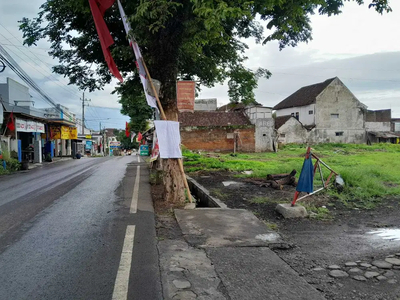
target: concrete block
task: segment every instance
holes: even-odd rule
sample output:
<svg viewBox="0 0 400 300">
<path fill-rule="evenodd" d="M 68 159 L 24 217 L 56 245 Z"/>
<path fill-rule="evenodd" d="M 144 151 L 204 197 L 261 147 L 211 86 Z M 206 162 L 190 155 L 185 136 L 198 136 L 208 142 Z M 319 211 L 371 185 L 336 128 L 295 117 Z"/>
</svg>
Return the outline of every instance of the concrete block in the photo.
<svg viewBox="0 0 400 300">
<path fill-rule="evenodd" d="M 303 218 L 307 216 L 308 215 L 306 209 L 302 206 L 298 204 L 294 204 L 296 205 L 292 207 L 291 204 L 278 204 L 275 210 L 279 213 L 285 218 Z"/>
</svg>

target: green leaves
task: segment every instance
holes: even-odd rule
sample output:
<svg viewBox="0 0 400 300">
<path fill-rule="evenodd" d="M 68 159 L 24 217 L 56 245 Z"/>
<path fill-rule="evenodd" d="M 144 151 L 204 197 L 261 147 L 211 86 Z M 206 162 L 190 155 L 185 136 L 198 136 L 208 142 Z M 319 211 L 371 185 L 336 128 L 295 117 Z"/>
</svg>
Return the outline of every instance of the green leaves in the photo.
<svg viewBox="0 0 400 300">
<path fill-rule="evenodd" d="M 147 105 L 144 94 L 139 78 L 135 77 L 131 77 L 126 81 L 124 85 L 116 88 L 116 90 L 120 96 L 119 102 L 122 104 L 122 108 L 121 113 L 128 115 L 131 119 L 130 126 L 131 130 L 137 133 L 145 131 L 147 128 L 147 121 L 152 118 L 153 113 L 153 109 Z"/>
<path fill-rule="evenodd" d="M 261 77 L 269 78 L 270 74 L 265 68 L 254 72 L 245 67 L 246 58 L 244 54 L 248 47 L 243 39 L 254 38 L 257 43 L 278 40 L 280 49 L 313 39 L 309 16 L 316 12 L 330 16 L 341 13 L 342 6 L 348 1 L 354 1 L 361 5 L 363 0 L 220 0 L 131 0 L 121 2 L 132 26 L 133 34 L 137 40 L 152 76 L 162 82 L 162 95 L 160 99 L 163 105 L 169 109 L 176 110 L 175 83 L 178 78 L 193 79 L 210 88 L 216 83 L 222 83 L 228 80 L 229 94 L 232 101 L 242 101 L 250 103 L 255 102 L 253 90 L 257 87 L 257 80 Z M 70 82 L 90 91 L 100 89 L 112 80 L 104 59 L 87 0 L 47 0 L 41 7 L 38 17 L 33 19 L 24 18 L 19 22 L 25 45 L 34 46 L 41 39 L 46 39 L 52 44 L 49 54 L 61 63 L 53 68 L 54 72 L 69 78 Z M 117 7 L 115 5 L 105 13 L 105 20 L 116 43 L 111 48 L 112 55 L 123 76 L 128 77 L 135 73 L 134 57 L 127 40 Z M 118 89 L 122 102 L 137 101 L 135 97 L 143 97 L 141 85 L 137 77 L 130 77 L 139 82 L 133 86 L 129 80 Z M 388 0 L 368 0 L 369 7 L 380 13 L 391 11 Z M 266 20 L 268 32 L 266 36 L 259 20 Z"/>
</svg>

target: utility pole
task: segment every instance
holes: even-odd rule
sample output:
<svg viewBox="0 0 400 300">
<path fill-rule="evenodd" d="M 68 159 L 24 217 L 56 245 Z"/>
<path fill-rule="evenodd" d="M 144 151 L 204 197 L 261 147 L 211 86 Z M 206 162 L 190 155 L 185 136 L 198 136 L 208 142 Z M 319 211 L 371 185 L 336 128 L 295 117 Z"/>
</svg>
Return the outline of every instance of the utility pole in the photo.
<svg viewBox="0 0 400 300">
<path fill-rule="evenodd" d="M 84 135 L 85 120 L 84 115 L 84 107 L 89 105 L 88 102 L 92 101 L 89 99 L 85 99 L 84 93 L 83 91 L 83 96 L 81 100 L 82 102 L 82 135 Z M 86 103 L 88 104 L 85 104 Z"/>
</svg>

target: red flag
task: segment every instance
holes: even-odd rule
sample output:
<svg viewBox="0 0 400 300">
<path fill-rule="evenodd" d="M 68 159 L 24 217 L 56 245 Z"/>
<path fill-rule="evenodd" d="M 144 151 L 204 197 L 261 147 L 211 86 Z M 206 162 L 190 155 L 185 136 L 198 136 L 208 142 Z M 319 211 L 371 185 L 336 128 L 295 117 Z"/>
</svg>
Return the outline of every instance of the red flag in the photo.
<svg viewBox="0 0 400 300">
<path fill-rule="evenodd" d="M 107 9 L 111 7 L 115 0 L 89 0 L 89 2 L 94 21 L 97 31 L 104 56 L 110 71 L 119 81 L 123 81 L 122 77 L 111 55 L 109 47 L 114 44 L 113 39 L 103 18 L 104 13 Z"/>
<path fill-rule="evenodd" d="M 142 139 L 142 134 L 139 132 L 138 135 L 137 140 L 139 143 Z"/>
<path fill-rule="evenodd" d="M 13 112 L 11 112 L 9 118 L 7 125 L 7 127 L 10 131 L 14 131 L 15 129 L 14 119 L 13 116 Z"/>
<path fill-rule="evenodd" d="M 128 122 L 126 122 L 126 126 L 125 131 L 126 137 L 128 137 L 129 139 L 130 131 Z"/>
</svg>

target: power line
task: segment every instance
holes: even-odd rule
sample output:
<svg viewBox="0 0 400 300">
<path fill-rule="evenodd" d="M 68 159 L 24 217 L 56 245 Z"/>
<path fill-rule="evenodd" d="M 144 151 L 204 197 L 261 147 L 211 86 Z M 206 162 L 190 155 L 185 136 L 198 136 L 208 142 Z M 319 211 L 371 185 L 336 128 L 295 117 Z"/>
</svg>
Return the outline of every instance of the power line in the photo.
<svg viewBox="0 0 400 300">
<path fill-rule="evenodd" d="M 4 61 L 4 63 L 8 65 L 20 78 L 32 88 L 38 92 L 42 97 L 45 100 L 52 105 L 58 110 L 63 113 L 63 110 L 44 92 L 32 79 L 18 64 L 0 44 L 0 59 Z M 67 113 L 65 113 L 65 115 L 71 118 L 71 116 Z"/>
<path fill-rule="evenodd" d="M 74 90 L 70 87 L 68 90 L 68 86 L 64 83 L 65 84 L 59 84 L 62 83 L 59 79 L 59 78 L 55 77 L 54 74 L 43 68 L 42 66 L 38 65 L 40 68 L 50 75 L 45 74 L 36 68 L 36 64 L 33 64 L 27 61 L 13 51 L 11 51 L 12 53 L 18 57 L 23 61 L 27 63 L 40 73 L 45 76 L 46 80 L 48 78 L 53 78 L 55 81 L 55 83 L 69 93 L 74 93 L 79 96 L 79 94 Z M 33 55 L 41 62 L 44 64 L 51 65 L 45 62 L 38 57 L 26 47 L 23 47 L 26 49 Z M 28 56 L 28 55 L 18 48 L 17 49 L 17 50 L 27 57 L 30 61 L 32 58 Z M 0 24 L 3 28 L 7 30 L 17 41 L 18 39 L 14 36 L 13 36 L 11 32 L 6 29 L 2 24 Z M 2 34 L 0 32 L 0 35 L 7 39 L 9 41 L 11 40 L 7 38 Z"/>
</svg>

